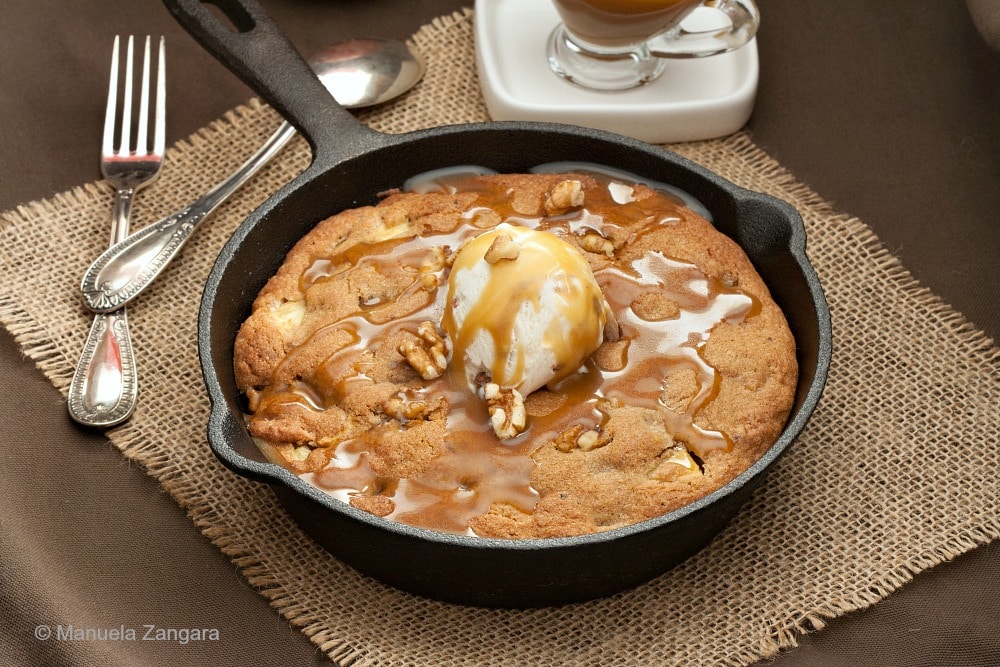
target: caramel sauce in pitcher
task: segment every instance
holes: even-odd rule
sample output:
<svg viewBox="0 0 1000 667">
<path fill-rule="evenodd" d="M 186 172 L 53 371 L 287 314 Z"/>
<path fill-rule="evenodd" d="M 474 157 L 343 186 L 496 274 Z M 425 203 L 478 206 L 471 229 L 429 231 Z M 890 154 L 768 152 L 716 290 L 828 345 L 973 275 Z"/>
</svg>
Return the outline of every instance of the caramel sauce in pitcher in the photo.
<svg viewBox="0 0 1000 667">
<path fill-rule="evenodd" d="M 384 496 L 392 499 L 388 519 L 431 529 L 470 534 L 469 521 L 499 501 L 530 513 L 539 496 L 532 487 L 533 451 L 574 427 L 601 432 L 610 405 L 633 405 L 657 412 L 669 433 L 696 457 L 733 446 L 728 434 L 699 427 L 695 420 L 718 393 L 719 376 L 702 356 L 702 349 L 717 324 L 738 323 L 757 314 L 759 301 L 719 279 L 706 277 L 696 266 L 673 259 L 658 251 L 628 253 L 643 236 L 679 221 L 683 202 L 668 192 L 640 200 L 629 199 L 630 187 L 616 179 L 591 173 L 607 187 L 588 191 L 584 206 L 541 217 L 525 217 L 512 208 L 505 190 L 455 175 L 436 175 L 413 189 L 477 193 L 476 201 L 450 231 L 357 245 L 332 257 L 317 257 L 300 279 L 303 288 L 346 273 L 373 269 L 400 287 L 393 304 L 405 304 L 405 316 L 387 319 L 385 302 L 359 303 L 357 311 L 311 335 L 337 337 L 339 350 L 323 361 L 312 380 L 265 388 L 255 408 L 264 411 L 269 403 L 295 402 L 312 411 L 340 403 L 354 389 L 374 382 L 368 376 L 365 358 L 401 329 L 415 332 L 421 322 L 441 323 L 449 268 L 443 258 L 470 239 L 493 227 L 497 220 L 553 233 L 572 242 L 589 233 L 620 240 L 612 258 L 596 263 L 593 273 L 619 324 L 620 340 L 605 343 L 605 353 L 590 355 L 578 370 L 527 397 L 528 427 L 522 434 L 503 442 L 494 435 L 485 403 L 469 389 L 465 376 L 449 366 L 442 376 L 400 393 L 401 405 L 447 405 L 446 434 L 439 453 L 423 471 L 407 477 L 387 479 L 375 473 L 369 463 L 383 432 L 380 427 L 333 445 L 328 466 L 303 478 L 346 503 L 358 496 Z M 691 371 L 698 390 L 682 411 L 665 405 L 662 399 L 667 377 L 679 370 Z M 383 427 L 407 429 L 406 418 Z M 282 363 L 290 363 L 302 346 L 298 346 Z M 686 455 L 675 462 L 682 466 L 691 460 Z"/>
</svg>

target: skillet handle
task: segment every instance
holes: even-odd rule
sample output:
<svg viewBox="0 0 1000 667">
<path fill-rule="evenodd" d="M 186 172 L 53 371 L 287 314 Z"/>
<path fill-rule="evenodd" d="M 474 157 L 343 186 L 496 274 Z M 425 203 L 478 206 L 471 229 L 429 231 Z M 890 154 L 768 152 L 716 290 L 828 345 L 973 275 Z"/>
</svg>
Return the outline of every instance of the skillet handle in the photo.
<svg viewBox="0 0 1000 667">
<path fill-rule="evenodd" d="M 381 135 L 362 124 L 339 105 L 314 74 L 306 62 L 256 0 L 164 0 L 164 4 L 175 18 L 194 38 L 197 42 L 248 85 L 302 133 L 313 149 L 315 162 L 325 153 L 347 151 L 369 135 L 373 138 Z M 231 24 L 210 11 L 205 3 L 214 4 Z"/>
</svg>

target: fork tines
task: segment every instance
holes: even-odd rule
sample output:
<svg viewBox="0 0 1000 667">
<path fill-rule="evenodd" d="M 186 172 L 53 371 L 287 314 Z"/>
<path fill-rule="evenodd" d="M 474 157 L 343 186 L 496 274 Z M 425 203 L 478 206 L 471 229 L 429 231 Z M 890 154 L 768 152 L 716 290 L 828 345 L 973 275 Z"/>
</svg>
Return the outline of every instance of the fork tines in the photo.
<svg viewBox="0 0 1000 667">
<path fill-rule="evenodd" d="M 120 36 L 116 36 L 114 41 L 102 146 L 102 154 L 126 156 L 130 154 L 163 156 L 165 148 L 165 50 L 163 36 L 159 40 L 157 61 L 156 92 L 152 148 L 148 144 L 149 119 L 150 61 L 151 38 L 147 36 L 145 40 L 136 139 L 134 147 L 130 144 L 130 134 L 132 106 L 134 37 L 129 35 L 126 47 L 122 102 L 119 149 L 115 152 L 114 145 L 118 100 Z"/>
</svg>

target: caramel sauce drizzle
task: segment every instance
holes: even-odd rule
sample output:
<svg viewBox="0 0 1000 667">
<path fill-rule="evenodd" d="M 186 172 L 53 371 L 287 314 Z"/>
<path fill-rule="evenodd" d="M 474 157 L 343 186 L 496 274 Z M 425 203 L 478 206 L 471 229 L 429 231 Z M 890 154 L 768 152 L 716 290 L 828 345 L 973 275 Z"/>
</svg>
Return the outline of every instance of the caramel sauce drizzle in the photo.
<svg viewBox="0 0 1000 667">
<path fill-rule="evenodd" d="M 328 466 L 301 477 L 347 503 L 352 496 L 379 494 L 391 497 L 396 507 L 387 518 L 414 526 L 473 535 L 468 521 L 501 501 L 529 513 L 539 497 L 531 485 L 533 450 L 574 426 L 600 430 L 606 422 L 608 408 L 616 403 L 645 407 L 658 412 L 672 437 L 702 459 L 710 451 L 734 446 L 728 435 L 696 425 L 697 416 L 718 394 L 720 378 L 700 353 L 713 328 L 721 322 L 739 323 L 760 311 L 757 299 L 704 274 L 696 267 L 654 252 L 646 253 L 626 267 L 612 265 L 593 272 L 619 322 L 624 341 L 620 371 L 601 369 L 591 355 L 578 371 L 540 391 L 557 395 L 559 407 L 544 414 L 531 414 L 526 432 L 502 442 L 493 434 L 485 404 L 468 389 L 464 375 L 450 366 L 443 376 L 399 396 L 405 401 L 428 401 L 443 396 L 449 407 L 443 453 L 420 475 L 403 479 L 383 479 L 370 468 L 369 457 L 378 429 L 336 444 Z M 437 288 L 428 289 L 424 277 L 441 249 L 453 253 L 462 242 L 484 231 L 476 222 L 487 208 L 511 224 L 550 231 L 565 238 L 594 231 L 607 236 L 634 227 L 625 247 L 658 228 L 679 221 L 679 202 L 666 192 L 643 201 L 622 201 L 621 186 L 606 179 L 608 187 L 589 195 L 584 207 L 559 215 L 535 218 L 522 216 L 510 206 L 508 193 L 496 185 L 472 184 L 457 176 L 440 179 L 440 191 L 478 191 L 479 199 L 448 233 L 394 239 L 356 246 L 333 257 L 317 257 L 302 277 L 302 288 L 366 266 L 406 285 L 397 301 L 413 302 L 406 315 L 387 322 L 387 303 L 361 303 L 352 315 L 316 331 L 312 337 L 340 335 L 345 343 L 321 365 L 314 377 L 291 385 L 272 385 L 263 391 L 257 411 L 270 403 L 297 403 L 301 408 L 318 410 L 336 404 L 358 383 L 371 383 L 362 360 L 364 351 L 377 349 L 389 335 L 401 329 L 415 330 L 421 321 L 441 322 L 447 291 L 447 266 L 435 271 Z M 699 389 L 683 414 L 669 409 L 661 402 L 667 376 L 681 369 L 693 369 Z M 633 302 L 649 292 L 664 295 L 678 305 L 676 318 L 646 321 L 635 312 Z M 282 362 L 287 364 L 308 340 Z"/>
<path fill-rule="evenodd" d="M 447 297 L 453 304 L 457 298 L 454 287 L 471 271 L 488 267 L 488 278 L 482 293 L 492 298 L 482 298 L 469 306 L 461 327 L 456 323 L 455 308 L 445 308 L 440 324 L 453 343 L 453 352 L 450 364 L 458 374 L 474 375 L 474 369 L 466 371 L 463 351 L 483 334 L 492 342 L 496 354 L 490 369 L 492 381 L 504 387 L 512 387 L 524 394 L 537 389 L 537 385 L 526 386 L 527 348 L 517 337 L 516 321 L 525 308 L 542 311 L 543 290 L 551 306 L 560 311 L 561 317 L 551 322 L 538 341 L 526 341 L 553 351 L 556 362 L 563 366 L 550 369 L 554 374 L 548 383 L 556 382 L 576 371 L 585 355 L 592 353 L 600 343 L 605 320 L 603 296 L 588 278 L 591 272 L 584 255 L 552 234 L 526 234 L 520 227 L 506 230 L 515 235 L 519 253 L 516 263 L 500 261 L 491 265 L 477 261 L 504 228 L 499 228 L 480 235 L 457 256 L 451 268 Z"/>
</svg>

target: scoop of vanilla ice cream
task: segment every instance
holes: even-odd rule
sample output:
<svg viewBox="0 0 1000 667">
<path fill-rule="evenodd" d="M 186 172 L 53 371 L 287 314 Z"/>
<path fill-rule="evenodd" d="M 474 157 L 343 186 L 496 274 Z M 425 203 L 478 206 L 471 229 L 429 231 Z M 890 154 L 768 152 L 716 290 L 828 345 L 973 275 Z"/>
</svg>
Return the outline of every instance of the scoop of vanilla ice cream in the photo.
<svg viewBox="0 0 1000 667">
<path fill-rule="evenodd" d="M 456 255 L 449 275 L 447 301 L 441 327 L 450 342 L 450 366 L 463 373 L 472 391 L 487 382 L 515 390 L 523 395 L 575 373 L 587 357 L 602 344 L 605 324 L 610 316 L 610 309 L 583 254 L 575 246 L 550 233 L 503 223 L 468 242 Z"/>
</svg>

